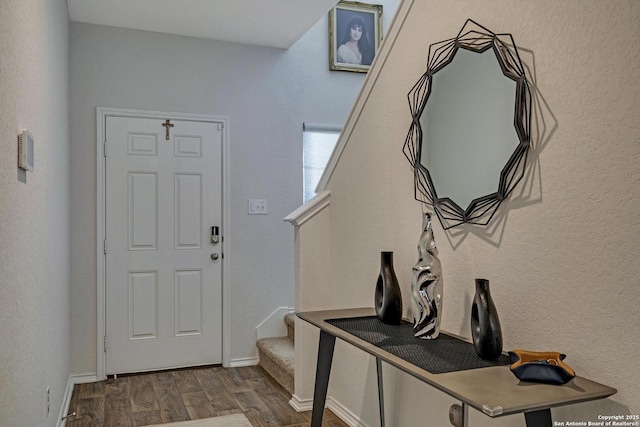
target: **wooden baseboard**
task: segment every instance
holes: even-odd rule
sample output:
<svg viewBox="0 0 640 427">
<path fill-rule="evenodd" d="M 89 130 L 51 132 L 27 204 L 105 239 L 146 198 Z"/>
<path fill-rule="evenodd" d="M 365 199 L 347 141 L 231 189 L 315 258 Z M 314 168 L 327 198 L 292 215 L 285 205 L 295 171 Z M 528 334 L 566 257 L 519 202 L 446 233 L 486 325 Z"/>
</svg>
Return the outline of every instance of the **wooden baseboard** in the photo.
<svg viewBox="0 0 640 427">
<path fill-rule="evenodd" d="M 371 427 L 365 423 L 356 415 L 338 401 L 329 395 L 326 401 L 326 408 L 332 411 L 334 414 L 351 427 Z M 296 395 L 294 394 L 288 404 L 293 407 L 298 412 L 311 411 L 313 406 L 313 399 L 301 399 Z"/>
<path fill-rule="evenodd" d="M 335 399 L 332 396 L 327 397 L 327 402 L 326 407 L 330 410 L 347 424 L 351 427 L 371 427 L 364 422 L 355 414 L 351 411 L 345 406 Z"/>
<path fill-rule="evenodd" d="M 313 400 L 311 399 L 300 399 L 297 395 L 293 394 L 290 401 L 289 400 L 289 405 L 294 408 L 297 412 L 303 412 L 312 410 Z"/>
<path fill-rule="evenodd" d="M 62 419 L 68 415 L 70 405 L 74 387 L 77 384 L 89 383 L 98 381 L 96 374 L 84 374 L 80 375 L 71 375 L 68 380 L 60 411 L 58 415 L 56 426 L 59 427 L 65 427 L 66 423 L 66 419 Z"/>
<path fill-rule="evenodd" d="M 230 362 L 228 367 L 235 368 L 243 367 L 252 366 L 258 365 L 259 361 L 259 357 L 250 357 L 248 358 L 242 358 L 232 359 Z"/>
</svg>

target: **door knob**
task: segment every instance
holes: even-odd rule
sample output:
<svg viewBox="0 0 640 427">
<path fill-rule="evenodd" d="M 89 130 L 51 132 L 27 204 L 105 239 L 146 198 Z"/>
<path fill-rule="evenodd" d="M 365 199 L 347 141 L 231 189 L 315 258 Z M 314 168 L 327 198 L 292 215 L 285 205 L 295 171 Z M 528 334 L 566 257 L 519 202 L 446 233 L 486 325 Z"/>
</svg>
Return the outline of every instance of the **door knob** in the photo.
<svg viewBox="0 0 640 427">
<path fill-rule="evenodd" d="M 217 260 L 219 258 L 219 254 L 216 252 L 212 252 L 210 256 L 212 260 Z"/>
</svg>

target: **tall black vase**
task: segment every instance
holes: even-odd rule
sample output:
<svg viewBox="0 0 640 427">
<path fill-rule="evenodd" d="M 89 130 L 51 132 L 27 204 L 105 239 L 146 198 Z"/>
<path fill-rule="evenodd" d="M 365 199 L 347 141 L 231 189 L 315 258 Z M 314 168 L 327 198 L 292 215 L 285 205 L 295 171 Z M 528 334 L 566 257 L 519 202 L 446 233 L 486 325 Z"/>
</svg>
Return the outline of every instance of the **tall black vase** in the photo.
<svg viewBox="0 0 640 427">
<path fill-rule="evenodd" d="M 493 360 L 499 357 L 502 351 L 503 345 L 501 328 L 497 311 L 491 296 L 489 286 L 489 281 L 485 279 L 475 279 L 476 291 L 472 306 L 471 321 L 471 326 L 472 338 L 476 353 L 482 358 L 488 360 Z"/>
<path fill-rule="evenodd" d="M 400 288 L 393 267 L 393 252 L 381 252 L 381 260 L 380 273 L 377 282 L 375 292 L 375 308 L 377 316 L 382 322 L 389 324 L 400 324 L 402 317 L 402 298 Z"/>
</svg>

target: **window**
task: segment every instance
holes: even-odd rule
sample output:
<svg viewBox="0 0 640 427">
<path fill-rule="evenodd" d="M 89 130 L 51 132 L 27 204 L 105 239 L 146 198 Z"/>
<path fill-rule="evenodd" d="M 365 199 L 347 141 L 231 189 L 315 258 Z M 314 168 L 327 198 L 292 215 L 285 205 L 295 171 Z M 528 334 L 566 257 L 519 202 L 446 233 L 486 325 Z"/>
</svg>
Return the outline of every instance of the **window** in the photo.
<svg viewBox="0 0 640 427">
<path fill-rule="evenodd" d="M 340 127 L 305 123 L 303 126 L 303 201 L 305 203 L 315 196 L 315 190 L 327 164 L 341 131 Z"/>
</svg>

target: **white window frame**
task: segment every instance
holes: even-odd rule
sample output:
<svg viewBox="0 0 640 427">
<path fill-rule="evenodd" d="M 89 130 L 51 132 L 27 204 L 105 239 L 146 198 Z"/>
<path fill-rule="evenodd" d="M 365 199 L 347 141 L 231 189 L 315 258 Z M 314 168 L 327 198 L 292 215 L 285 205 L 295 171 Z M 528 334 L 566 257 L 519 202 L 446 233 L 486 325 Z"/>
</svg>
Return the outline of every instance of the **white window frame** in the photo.
<svg viewBox="0 0 640 427">
<path fill-rule="evenodd" d="M 310 123 L 303 123 L 303 203 L 307 203 L 315 194 L 319 182 L 336 146 L 342 130 L 342 126 L 333 125 Z M 335 140 L 329 150 L 329 147 L 310 147 L 308 143 L 314 143 L 306 138 L 309 133 L 324 135 L 328 136 L 330 135 L 335 136 Z M 323 141 L 322 144 L 329 143 L 328 141 Z M 310 163 L 319 163 L 320 164 L 310 165 Z M 317 158 L 309 158 L 310 155 Z"/>
</svg>

